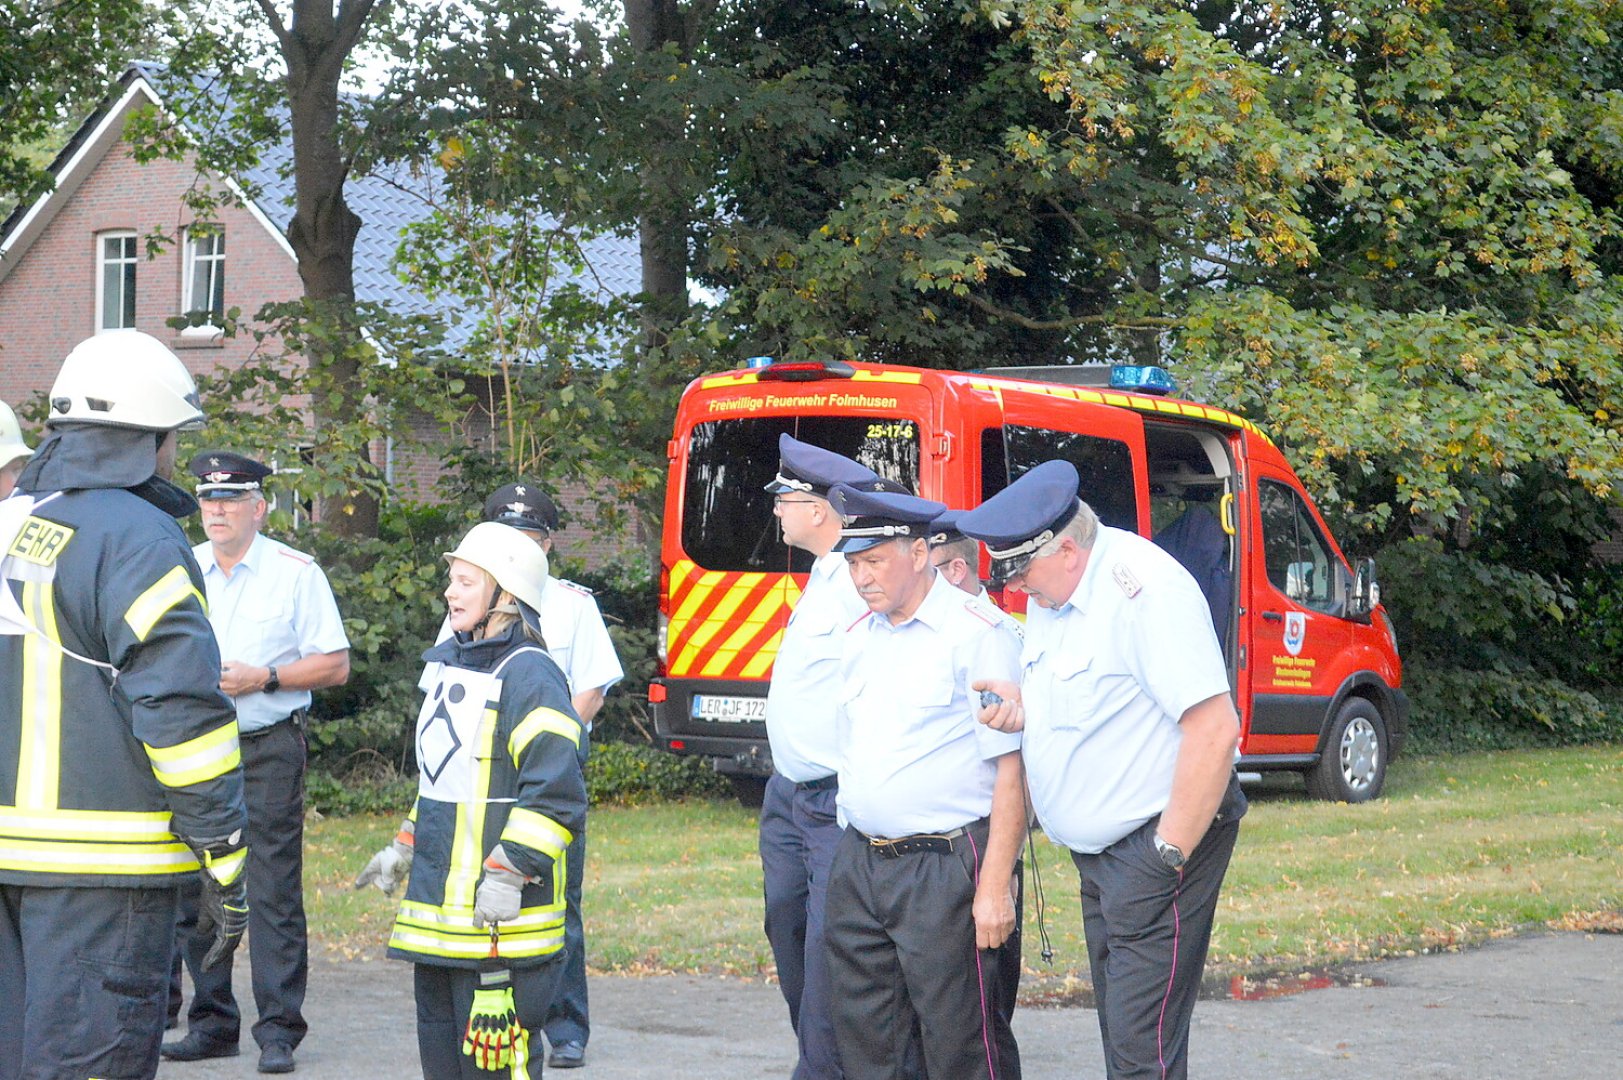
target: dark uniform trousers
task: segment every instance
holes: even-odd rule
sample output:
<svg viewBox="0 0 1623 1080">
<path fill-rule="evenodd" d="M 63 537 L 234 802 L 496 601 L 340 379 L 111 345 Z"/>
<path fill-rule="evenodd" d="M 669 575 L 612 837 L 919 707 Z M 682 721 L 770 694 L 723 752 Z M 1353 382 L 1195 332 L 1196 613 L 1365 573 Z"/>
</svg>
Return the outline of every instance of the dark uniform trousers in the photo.
<svg viewBox="0 0 1623 1080">
<path fill-rule="evenodd" d="M 156 1075 L 163 1028 L 165 986 L 175 927 L 176 890 L 171 886 L 155 888 L 42 887 L 0 884 L 0 1080 L 83 1080 L 87 1077 L 148 1080 Z"/>
<path fill-rule="evenodd" d="M 1219 891 L 1235 845 L 1247 801 L 1233 777 L 1216 819 L 1181 870 L 1169 869 L 1153 844 L 1158 816 L 1098 854 L 1073 853 L 1079 873 L 1085 933 L 1109 1080 L 1183 1080 L 1187 1075 L 1187 1052 L 1190 1023 L 1201 980 Z"/>
<path fill-rule="evenodd" d="M 306 746 L 301 724 L 285 721 L 242 738 L 241 749 L 248 822 L 244 835 L 250 848 L 245 872 L 250 906 L 248 939 L 252 989 L 259 1016 L 251 1031 L 260 1047 L 276 1041 L 296 1048 L 309 1028 L 302 1014 L 308 975 L 307 931 L 302 891 L 303 839 Z M 188 1014 L 188 1032 L 199 1032 L 208 1045 L 237 1045 L 240 1035 L 240 1010 L 232 991 L 232 955 L 205 972 L 201 964 L 213 942 L 194 933 L 201 893 L 195 877 L 182 887 L 179 938 L 195 992 Z"/>
<path fill-rule="evenodd" d="M 565 940 L 562 970 L 544 1025 L 547 1042 L 554 1047 L 571 1041 L 585 1046 L 589 1038 L 589 1004 L 587 984 L 585 946 L 581 907 L 586 849 L 586 822 L 584 821 L 566 851 L 566 882 Z M 583 734 L 581 759 L 584 768 L 587 739 Z"/>
<path fill-rule="evenodd" d="M 766 935 L 773 953 L 781 989 L 799 1045 L 799 1057 L 792 1080 L 839 1080 L 843 1075 L 832 1019 L 827 951 L 825 945 L 825 912 L 830 869 L 842 831 L 836 819 L 837 788 L 831 777 L 826 785 L 800 786 L 776 773 L 768 780 L 760 818 L 759 850 L 762 861 Z"/>
<path fill-rule="evenodd" d="M 978 950 L 972 909 L 979 863 L 985 852 L 988 824 L 982 819 L 953 841 L 952 851 L 918 851 L 888 857 L 855 829 L 847 829 L 836 852 L 828 892 L 828 943 L 835 1028 L 848 1080 L 896 1080 L 917 1075 L 920 1054 L 925 1076 L 947 1080 L 1019 1080 L 1022 1066 L 1010 1023 L 1018 980 L 1020 940 L 1018 932 L 999 950 Z"/>
<path fill-rule="evenodd" d="M 479 977 L 478 970 L 418 963 L 413 965 L 419 1051 L 424 1080 L 498 1080 L 509 1075 L 508 1069 L 495 1073 L 479 1068 L 472 1056 L 462 1053 L 462 1045 Z M 514 969 L 510 972 L 516 1012 L 521 1027 L 529 1034 L 529 1077 L 541 1078 L 543 1050 L 539 1035 L 564 968 L 561 952 L 539 966 Z"/>
</svg>

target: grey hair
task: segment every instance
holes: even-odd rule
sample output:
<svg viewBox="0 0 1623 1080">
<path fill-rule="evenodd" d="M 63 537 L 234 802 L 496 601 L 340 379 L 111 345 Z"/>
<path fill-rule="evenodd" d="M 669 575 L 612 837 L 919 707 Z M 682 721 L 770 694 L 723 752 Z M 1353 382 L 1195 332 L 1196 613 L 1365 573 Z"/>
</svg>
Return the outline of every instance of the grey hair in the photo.
<svg viewBox="0 0 1623 1080">
<path fill-rule="evenodd" d="M 1095 541 L 1099 524 L 1098 516 L 1085 501 L 1078 500 L 1078 510 L 1061 530 L 1049 541 L 1034 553 L 1034 557 L 1044 557 L 1056 553 L 1062 541 L 1067 537 L 1071 538 L 1080 550 L 1090 550 Z"/>
</svg>

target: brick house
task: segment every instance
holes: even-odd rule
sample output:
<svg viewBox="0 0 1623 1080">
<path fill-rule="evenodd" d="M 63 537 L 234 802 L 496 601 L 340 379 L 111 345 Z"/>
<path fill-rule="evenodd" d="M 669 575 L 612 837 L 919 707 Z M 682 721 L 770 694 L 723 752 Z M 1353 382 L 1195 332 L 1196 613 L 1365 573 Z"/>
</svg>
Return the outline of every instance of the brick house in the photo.
<svg viewBox="0 0 1623 1080">
<path fill-rule="evenodd" d="M 242 366 L 258 346 L 246 332 L 226 338 L 208 317 L 238 307 L 247 317 L 267 303 L 295 299 L 302 292 L 293 251 L 284 236 L 292 214 L 293 180 L 280 174 L 292 147 L 272 147 L 247 179 L 261 196 L 251 201 L 231 178 L 210 178 L 231 188 L 243 205 L 220 207 L 208 229 L 196 229 L 182 195 L 199 180 L 192 161 L 162 159 L 139 165 L 123 135 L 130 114 L 147 105 L 164 106 L 161 69 L 136 64 L 127 71 L 101 107 L 80 126 L 52 164 L 56 190 L 14 209 L 0 224 L 0 400 L 22 404 L 46 392 L 64 355 L 79 341 L 102 330 L 134 326 L 168 343 L 194 373 Z M 345 197 L 364 223 L 356 244 L 355 281 L 358 300 L 387 303 L 399 312 L 440 314 L 449 326 L 457 325 L 454 307 L 429 302 L 396 275 L 391 264 L 402 228 L 430 214 L 426 201 L 410 189 L 413 181 L 403 175 L 351 178 Z M 609 237 L 588 244 L 595 286 L 626 295 L 640 288 L 640 265 L 635 241 Z M 392 487 L 406 497 L 429 498 L 437 469 L 433 459 L 408 460 L 380 446 L 373 458 L 384 466 Z M 610 545 L 573 526 L 559 537 L 559 550 L 597 565 L 636 548 L 634 537 Z M 442 433 L 445 439 L 475 439 L 488 430 L 488 420 L 475 411 L 457 433 Z M 158 231 L 176 240 L 148 258 L 144 238 Z M 196 312 L 206 313 L 201 326 L 176 331 L 167 321 Z M 585 510 L 585 491 L 559 491 L 559 502 Z"/>
</svg>

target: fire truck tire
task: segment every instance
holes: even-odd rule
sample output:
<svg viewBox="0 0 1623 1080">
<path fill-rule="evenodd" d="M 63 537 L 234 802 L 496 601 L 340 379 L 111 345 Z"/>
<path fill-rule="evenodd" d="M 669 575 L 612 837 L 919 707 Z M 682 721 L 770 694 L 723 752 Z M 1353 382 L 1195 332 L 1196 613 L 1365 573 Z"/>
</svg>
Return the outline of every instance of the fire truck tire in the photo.
<svg viewBox="0 0 1623 1080">
<path fill-rule="evenodd" d="M 767 780 L 766 778 L 752 775 L 734 775 L 727 776 L 736 797 L 742 806 L 753 809 L 759 809 L 763 804 Z"/>
<path fill-rule="evenodd" d="M 1379 796 L 1384 785 L 1389 751 L 1386 727 L 1379 711 L 1373 703 L 1362 697 L 1350 697 L 1341 706 L 1329 730 L 1320 761 L 1306 775 L 1307 790 L 1312 797 L 1330 801 L 1354 803 L 1369 801 Z"/>
</svg>

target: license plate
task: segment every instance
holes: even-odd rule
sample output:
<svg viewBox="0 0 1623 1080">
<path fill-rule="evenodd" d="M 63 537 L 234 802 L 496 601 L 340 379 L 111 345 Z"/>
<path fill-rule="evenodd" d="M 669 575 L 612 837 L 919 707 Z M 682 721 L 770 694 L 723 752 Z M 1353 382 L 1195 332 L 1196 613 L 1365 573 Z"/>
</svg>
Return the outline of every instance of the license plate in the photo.
<svg viewBox="0 0 1623 1080">
<path fill-rule="evenodd" d="M 764 722 L 766 715 L 766 699 L 761 697 L 722 695 L 696 694 L 692 696 L 690 714 L 693 719 L 714 722 Z"/>
</svg>

